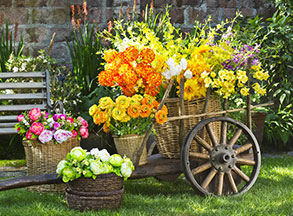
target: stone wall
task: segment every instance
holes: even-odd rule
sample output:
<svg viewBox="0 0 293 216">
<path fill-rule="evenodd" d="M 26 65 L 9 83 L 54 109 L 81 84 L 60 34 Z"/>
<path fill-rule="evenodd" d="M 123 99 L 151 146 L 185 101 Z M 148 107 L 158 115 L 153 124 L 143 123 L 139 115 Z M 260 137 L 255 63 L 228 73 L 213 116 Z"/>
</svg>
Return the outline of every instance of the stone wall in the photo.
<svg viewBox="0 0 293 216">
<path fill-rule="evenodd" d="M 0 0 L 0 22 L 7 18 L 13 29 L 13 24 L 18 23 L 18 30 L 23 36 L 25 43 L 25 53 L 31 55 L 36 55 L 39 49 L 46 49 L 49 45 L 53 33 L 56 32 L 53 49 L 51 51 L 51 55 L 62 62 L 67 62 L 70 60 L 65 41 L 65 37 L 70 39 L 73 30 L 71 22 L 71 18 L 70 5 L 78 4 L 82 6 L 83 0 Z M 202 21 L 210 15 L 216 23 L 224 19 L 233 17 L 238 8 L 244 15 L 250 16 L 261 15 L 266 17 L 271 15 L 273 10 L 265 0 L 154 0 L 155 11 L 162 10 L 167 4 L 172 5 L 170 13 L 173 22 L 181 24 L 184 29 L 190 29 L 195 19 Z M 88 20 L 97 22 L 101 28 L 106 27 L 108 21 L 118 16 L 121 6 L 124 13 L 127 11 L 128 6 L 132 9 L 134 0 L 87 0 L 88 8 Z M 137 13 L 142 12 L 147 4 L 151 5 L 151 0 L 136 0 Z"/>
</svg>

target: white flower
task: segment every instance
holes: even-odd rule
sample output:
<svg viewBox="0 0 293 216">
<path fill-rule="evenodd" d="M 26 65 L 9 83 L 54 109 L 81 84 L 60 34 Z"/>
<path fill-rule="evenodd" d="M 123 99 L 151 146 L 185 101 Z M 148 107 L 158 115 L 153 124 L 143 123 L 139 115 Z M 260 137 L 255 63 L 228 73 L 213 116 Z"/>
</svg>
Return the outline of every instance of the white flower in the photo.
<svg viewBox="0 0 293 216">
<path fill-rule="evenodd" d="M 118 154 L 114 154 L 110 157 L 109 162 L 115 167 L 120 167 L 122 165 L 123 161 L 122 157 Z"/>
<path fill-rule="evenodd" d="M 173 58 L 169 58 L 166 62 L 166 63 L 171 71 L 174 70 L 175 70 L 175 62 Z"/>
<path fill-rule="evenodd" d="M 132 170 L 129 164 L 130 163 L 123 163 L 121 166 L 121 173 L 124 178 L 127 178 L 131 176 Z"/>
<path fill-rule="evenodd" d="M 201 74 L 201 78 L 203 78 L 203 79 L 207 77 L 208 77 L 209 73 L 205 71 L 202 73 Z"/>
<path fill-rule="evenodd" d="M 13 68 L 13 72 L 18 72 L 18 68 L 16 66 L 14 67 Z"/>
<path fill-rule="evenodd" d="M 90 152 L 90 154 L 96 157 L 97 159 L 99 156 L 99 149 L 97 148 L 93 148 Z"/>
<path fill-rule="evenodd" d="M 184 74 L 185 78 L 187 79 L 191 79 L 192 77 L 192 72 L 190 70 L 186 70 Z"/>
<path fill-rule="evenodd" d="M 105 172 L 105 168 L 101 162 L 99 161 L 90 161 L 90 168 L 94 175 L 98 175 L 103 173 Z"/>
<path fill-rule="evenodd" d="M 70 153 L 71 157 L 76 160 L 79 161 L 83 161 L 81 160 L 85 159 L 86 155 L 86 150 L 85 150 L 80 147 L 76 147 L 74 148 L 70 151 Z"/>
<path fill-rule="evenodd" d="M 165 72 L 162 73 L 163 76 L 167 79 L 171 79 L 172 75 L 171 76 L 171 71 L 167 69 L 166 68 Z"/>
<path fill-rule="evenodd" d="M 106 149 L 102 149 L 104 150 L 99 151 L 99 155 L 100 159 L 104 162 L 107 162 L 109 160 L 110 156 L 110 155 Z"/>
<path fill-rule="evenodd" d="M 184 58 L 182 58 L 180 62 L 180 67 L 181 65 L 182 70 L 186 70 L 187 66 L 187 60 Z"/>
<path fill-rule="evenodd" d="M 180 65 L 176 65 L 175 68 L 174 72 L 173 70 L 172 73 L 175 77 L 176 76 L 179 75 L 182 70 L 181 66 Z"/>
<path fill-rule="evenodd" d="M 62 171 L 66 166 L 67 161 L 66 160 L 62 160 L 58 163 L 56 173 L 60 174 Z"/>
<path fill-rule="evenodd" d="M 21 70 L 21 71 L 25 71 L 26 69 L 27 63 L 22 63 Z"/>
</svg>

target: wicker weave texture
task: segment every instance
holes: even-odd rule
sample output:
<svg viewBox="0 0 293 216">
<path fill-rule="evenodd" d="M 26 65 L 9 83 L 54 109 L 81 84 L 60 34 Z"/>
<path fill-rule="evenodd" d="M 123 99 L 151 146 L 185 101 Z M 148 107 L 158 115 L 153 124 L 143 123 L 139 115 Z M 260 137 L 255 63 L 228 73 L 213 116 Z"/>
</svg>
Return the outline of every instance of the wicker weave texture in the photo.
<svg viewBox="0 0 293 216">
<path fill-rule="evenodd" d="M 168 122 L 161 125 L 155 123 L 155 128 L 157 135 L 155 138 L 159 152 L 163 157 L 170 158 L 180 158 L 179 135 L 179 120 Z M 184 109 L 185 115 L 194 115 L 202 113 L 204 106 L 205 102 L 205 98 L 201 98 L 190 101 L 184 101 Z M 165 103 L 168 109 L 168 117 L 174 117 L 179 116 L 179 112 L 180 102 L 179 98 L 168 98 Z M 192 117 L 184 120 L 184 136 L 202 119 L 199 117 Z M 218 97 L 211 96 L 209 100 L 207 112 L 214 112 L 220 110 L 220 101 Z M 220 135 L 220 125 L 216 124 L 211 124 L 211 127 L 214 131 L 216 136 L 219 137 Z M 200 152 L 199 146 L 195 141 L 191 146 L 191 152 Z M 204 138 L 209 144 L 210 142 L 206 130 L 204 132 Z"/>
<path fill-rule="evenodd" d="M 126 155 L 128 157 L 134 162 L 134 160 L 141 144 L 142 144 L 144 137 L 144 135 L 140 136 L 141 135 L 124 135 L 126 136 L 117 137 L 113 137 L 114 139 L 115 146 L 117 150 L 118 154 L 119 154 L 122 156 Z M 146 147 L 145 145 L 141 156 L 141 157 L 139 161 L 139 165 L 143 165 L 147 163 L 147 152 Z"/>
<path fill-rule="evenodd" d="M 36 140 L 30 142 L 26 141 L 23 141 L 23 144 L 27 161 L 28 175 L 35 175 L 42 174 L 55 173 L 58 164 L 61 160 L 66 158 L 67 153 L 74 147 L 80 146 L 80 141 L 76 138 L 71 138 L 61 144 L 55 144 L 53 140 L 45 144 L 43 144 Z M 42 192 L 65 192 L 65 184 L 57 184 L 55 185 L 46 185 L 34 186 L 28 188 L 33 191 Z"/>
<path fill-rule="evenodd" d="M 106 174 L 98 175 L 94 181 L 92 178 L 80 178 L 71 182 L 67 182 L 66 195 L 67 203 L 69 208 L 78 210 L 82 211 L 89 210 L 97 210 L 105 208 L 115 209 L 120 207 L 123 197 L 124 191 L 122 178 L 117 176 L 117 175 L 112 173 L 110 174 Z"/>
</svg>

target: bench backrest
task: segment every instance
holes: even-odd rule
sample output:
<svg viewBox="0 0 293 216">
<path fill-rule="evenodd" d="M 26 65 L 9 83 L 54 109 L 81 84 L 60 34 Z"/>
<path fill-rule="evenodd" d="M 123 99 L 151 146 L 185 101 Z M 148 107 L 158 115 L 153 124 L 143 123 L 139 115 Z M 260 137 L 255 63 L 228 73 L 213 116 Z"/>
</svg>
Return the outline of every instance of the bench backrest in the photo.
<svg viewBox="0 0 293 216">
<path fill-rule="evenodd" d="M 50 99 L 49 74 L 49 71 L 44 72 L 0 72 L 0 90 L 6 90 L 10 89 L 16 91 L 16 93 L 12 91 L 11 93 L 0 94 L 0 98 L 1 104 L 4 101 L 12 101 L 12 105 L 6 105 L 0 105 L 0 134 L 15 134 L 18 132 L 13 128 L 17 122 L 17 115 L 21 114 L 21 112 L 30 110 L 35 107 L 48 111 L 50 113 L 51 106 Z M 17 79 L 17 82 L 4 82 L 9 79 Z M 21 89 L 25 89 L 25 93 L 19 93 Z M 31 81 L 34 79 L 42 80 L 40 81 Z M 13 103 L 17 101 L 17 105 Z M 33 102 L 26 102 L 33 100 Z M 23 102 L 20 104 L 18 103 Z"/>
</svg>

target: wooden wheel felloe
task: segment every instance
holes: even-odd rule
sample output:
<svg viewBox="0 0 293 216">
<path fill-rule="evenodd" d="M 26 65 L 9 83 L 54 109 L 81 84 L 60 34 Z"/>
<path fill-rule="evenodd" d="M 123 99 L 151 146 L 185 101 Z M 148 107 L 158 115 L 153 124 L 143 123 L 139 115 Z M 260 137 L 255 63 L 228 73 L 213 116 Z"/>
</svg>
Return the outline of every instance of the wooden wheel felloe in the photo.
<svg viewBox="0 0 293 216">
<path fill-rule="evenodd" d="M 239 195 L 244 193 L 252 187 L 256 180 L 260 170 L 261 160 L 260 148 L 255 137 L 248 127 L 241 123 L 233 119 L 226 117 L 214 117 L 205 119 L 198 123 L 187 135 L 181 150 L 181 161 L 185 176 L 192 186 L 194 190 L 206 195 L 214 194 L 217 195 Z M 190 151 L 190 145 L 195 142 L 200 146 L 200 152 L 196 153 Z M 221 133 L 220 137 L 216 137 L 215 132 L 217 124 L 221 124 Z M 208 137 L 201 138 L 203 130 L 207 131 Z"/>
</svg>

